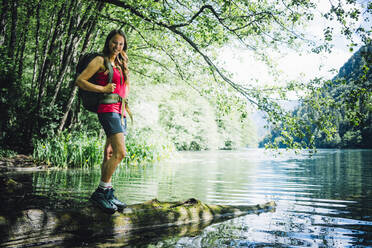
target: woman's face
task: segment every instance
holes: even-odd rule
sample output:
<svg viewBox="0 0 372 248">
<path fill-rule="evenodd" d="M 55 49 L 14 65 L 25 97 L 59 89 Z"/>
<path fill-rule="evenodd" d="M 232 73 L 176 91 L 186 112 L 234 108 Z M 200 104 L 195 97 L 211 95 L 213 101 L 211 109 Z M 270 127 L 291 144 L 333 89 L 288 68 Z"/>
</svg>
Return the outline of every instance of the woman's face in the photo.
<svg viewBox="0 0 372 248">
<path fill-rule="evenodd" d="M 124 37 L 118 34 L 116 34 L 110 39 L 109 46 L 110 51 L 111 55 L 113 55 L 117 56 L 123 49 L 125 40 L 124 41 Z"/>
</svg>

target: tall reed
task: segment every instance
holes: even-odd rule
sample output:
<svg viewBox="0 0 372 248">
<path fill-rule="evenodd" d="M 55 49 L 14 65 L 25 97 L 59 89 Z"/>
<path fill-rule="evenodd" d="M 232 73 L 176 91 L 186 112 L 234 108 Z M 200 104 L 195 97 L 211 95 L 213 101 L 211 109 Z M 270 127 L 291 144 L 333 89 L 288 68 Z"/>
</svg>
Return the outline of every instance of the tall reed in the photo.
<svg viewBox="0 0 372 248">
<path fill-rule="evenodd" d="M 34 148 L 33 157 L 38 160 L 45 162 L 53 166 L 64 167 L 90 167 L 101 163 L 103 156 L 103 150 L 104 140 L 99 139 L 97 135 L 89 135 L 84 132 L 77 133 L 77 132 L 73 134 L 62 133 L 60 136 L 51 137 L 43 140 L 36 140 L 34 143 Z"/>
<path fill-rule="evenodd" d="M 34 143 L 33 157 L 38 160 L 42 161 L 54 166 L 65 168 L 82 168 L 98 166 L 102 163 L 103 157 L 103 151 L 105 142 L 105 138 L 101 137 L 97 134 L 89 134 L 86 132 L 76 132 L 72 134 L 67 133 L 41 140 L 36 140 Z M 124 162 L 127 163 L 134 163 L 138 164 L 145 163 L 150 163 L 169 156 L 174 150 L 173 146 L 168 143 L 157 138 L 152 138 L 151 134 L 138 131 L 133 131 L 133 133 L 126 136 L 126 143 L 127 153 Z"/>
</svg>

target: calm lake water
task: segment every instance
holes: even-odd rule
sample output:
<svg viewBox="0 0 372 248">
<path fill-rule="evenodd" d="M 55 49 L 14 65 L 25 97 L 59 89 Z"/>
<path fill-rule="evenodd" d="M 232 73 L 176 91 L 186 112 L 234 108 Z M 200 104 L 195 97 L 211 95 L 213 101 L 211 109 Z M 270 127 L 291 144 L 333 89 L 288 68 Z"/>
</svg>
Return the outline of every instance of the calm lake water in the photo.
<svg viewBox="0 0 372 248">
<path fill-rule="evenodd" d="M 117 197 L 130 204 L 143 202 L 155 198 L 161 201 L 176 201 L 196 198 L 208 204 L 247 205 L 267 202 L 273 200 L 277 203 L 276 211 L 258 215 L 249 215 L 209 226 L 198 232 L 178 238 L 179 233 L 160 235 L 131 243 L 132 248 L 137 246 L 146 247 L 356 247 L 372 247 L 372 150 L 320 150 L 312 158 L 306 154 L 298 155 L 287 153 L 274 157 L 264 150 L 252 149 L 253 150 L 230 151 L 182 152 L 174 160 L 155 165 L 122 167 L 114 174 L 113 182 Z M 83 203 L 97 187 L 99 180 L 99 170 L 69 170 L 41 172 L 33 174 L 34 193 L 57 198 L 69 198 L 80 199 Z"/>
</svg>

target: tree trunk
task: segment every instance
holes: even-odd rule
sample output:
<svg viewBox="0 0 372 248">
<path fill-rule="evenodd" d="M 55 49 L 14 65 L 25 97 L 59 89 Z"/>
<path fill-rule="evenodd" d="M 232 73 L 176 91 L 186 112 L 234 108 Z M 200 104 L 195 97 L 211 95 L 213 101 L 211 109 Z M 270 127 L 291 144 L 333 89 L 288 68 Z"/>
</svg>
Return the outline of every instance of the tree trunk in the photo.
<svg viewBox="0 0 372 248">
<path fill-rule="evenodd" d="M 76 1 L 72 1 L 69 7 L 68 6 L 66 26 L 68 26 L 67 33 L 67 37 L 69 37 L 65 42 L 65 47 L 64 45 L 63 53 L 61 53 L 61 60 L 60 58 L 61 63 L 59 72 L 56 81 L 56 85 L 52 99 L 51 104 L 53 106 L 57 98 L 58 93 L 61 87 L 64 76 L 67 71 L 69 65 L 71 60 L 71 55 L 76 48 L 79 44 L 78 35 L 76 31 L 76 20 L 78 17 L 79 10 L 81 9 L 81 2 Z"/>
<path fill-rule="evenodd" d="M 11 247 L 51 245 L 53 242 L 65 246 L 78 241 L 86 243 L 93 242 L 102 244 L 106 239 L 111 245 L 124 246 L 139 242 L 139 236 L 148 237 L 147 242 L 160 236 L 167 237 L 181 236 L 199 232 L 209 225 L 249 214 L 258 214 L 275 210 L 275 202 L 269 202 L 265 204 L 245 206 L 207 205 L 195 199 L 190 199 L 184 202 L 160 202 L 156 199 L 143 203 L 130 205 L 121 213 L 117 212 L 113 215 L 109 215 L 102 212 L 98 208 L 90 206 L 81 209 L 56 211 L 35 209 L 25 210 L 20 212 L 12 211 L 11 215 L 7 214 L 0 215 L 0 227 L 3 234 L 0 243 L 1 247 Z"/>
<path fill-rule="evenodd" d="M 54 25 L 54 31 L 51 39 L 49 43 L 49 48 L 46 53 L 45 55 L 45 59 L 39 75 L 38 82 L 39 80 L 39 92 L 37 100 L 36 111 L 38 118 L 38 120 L 41 112 L 41 107 L 43 98 L 45 94 L 47 85 L 46 83 L 50 75 L 49 74 L 52 70 L 52 66 L 53 66 L 51 57 L 52 57 L 54 52 L 57 47 L 56 46 L 61 34 L 60 30 L 64 13 L 66 4 L 66 2 L 64 2 L 57 15 L 57 20 L 55 24 Z M 38 121 L 37 125 L 40 122 Z M 38 127 L 38 125 L 35 126 Z"/>
<path fill-rule="evenodd" d="M 91 37 L 96 27 L 97 21 L 97 16 L 95 15 L 91 15 L 89 19 L 88 17 L 86 22 L 85 23 L 84 18 L 79 22 L 77 30 L 87 30 L 83 45 L 80 54 L 83 54 L 88 46 Z M 75 99 L 78 88 L 75 86 L 71 93 L 62 118 L 61 119 L 57 130 L 57 134 L 61 133 L 66 123 L 67 118 L 70 111 L 71 111 L 72 105 Z M 78 54 L 76 54 L 72 53 L 77 50 L 75 49 L 78 47 L 73 47 L 75 48 L 70 48 L 68 51 L 70 52 L 68 62 L 72 61 L 72 58 Z M 96 13 L 100 13 L 104 7 L 104 3 L 98 3 L 95 7 Z M 56 96 L 59 92 L 56 92 L 53 99 L 55 100 Z M 67 64 L 66 62 L 66 66 L 65 70 L 67 68 Z M 79 39 L 79 43 L 80 41 L 82 39 Z M 74 83 L 71 85 L 75 85 Z"/>
<path fill-rule="evenodd" d="M 27 38 L 28 36 L 30 20 L 33 14 L 34 9 L 32 4 L 30 3 L 26 6 L 28 7 L 27 14 L 27 19 L 26 17 L 23 26 L 22 34 L 20 38 L 20 43 L 18 47 L 16 60 L 18 63 L 18 74 L 17 78 L 22 80 L 24 56 L 24 50 L 25 52 Z"/>
<path fill-rule="evenodd" d="M 1 13 L 0 18 L 0 46 L 3 46 L 6 39 L 5 40 L 6 32 L 7 16 L 9 4 L 9 1 L 7 0 L 3 0 L 2 3 Z"/>
<path fill-rule="evenodd" d="M 69 37 L 65 43 L 65 46 L 61 55 L 61 64 L 59 68 L 59 72 L 56 80 L 56 84 L 54 93 L 51 101 L 51 105 L 54 105 L 55 102 L 60 89 L 64 78 L 68 68 L 68 65 L 71 63 L 72 55 L 75 50 L 78 46 L 81 40 L 81 36 L 78 32 L 76 21 L 78 18 L 80 13 L 81 5 L 77 5 L 78 2 L 72 2 L 68 10 L 68 14 L 67 21 L 68 24 L 67 37 Z M 86 11 L 83 19 L 87 19 L 88 12 Z"/>
<path fill-rule="evenodd" d="M 97 20 L 97 15 L 102 9 L 103 3 L 90 2 L 90 6 L 87 7 L 92 12 L 86 11 L 83 16 L 80 16 L 81 5 L 71 5 L 69 9 L 69 13 L 73 12 L 72 18 L 68 18 L 69 26 L 67 33 L 69 38 L 65 45 L 65 48 L 61 58 L 61 62 L 60 69 L 58 75 L 56 79 L 56 84 L 55 91 L 52 98 L 51 104 L 53 105 L 55 102 L 60 89 L 64 78 L 67 71 L 68 67 L 72 60 L 72 54 L 77 48 L 83 36 L 78 32 L 82 30 L 87 30 L 88 33 L 93 31 L 95 28 L 91 29 L 92 26 L 95 27 Z"/>
<path fill-rule="evenodd" d="M 31 96 L 30 99 L 32 102 L 33 98 L 33 93 L 35 92 L 34 87 L 36 78 L 37 70 L 39 62 L 39 40 L 40 22 L 40 16 L 41 0 L 39 0 L 36 9 L 36 24 L 35 41 L 35 45 L 34 62 L 32 79 L 31 88 L 32 91 L 30 95 Z"/>
<path fill-rule="evenodd" d="M 69 98 L 68 102 L 66 106 L 66 109 L 62 118 L 60 121 L 57 131 L 57 134 L 60 134 L 64 127 L 69 113 L 71 109 L 73 103 L 75 99 L 77 91 L 78 91 L 78 87 L 76 86 L 74 86 L 74 87 Z"/>
<path fill-rule="evenodd" d="M 49 48 L 51 41 L 51 36 L 54 31 L 55 25 L 53 25 L 54 23 L 55 15 L 55 11 L 57 8 L 57 4 L 54 9 L 52 17 L 51 16 L 50 26 L 48 29 L 48 34 L 46 35 L 45 36 L 41 51 L 42 51 L 40 58 L 40 62 L 38 64 L 39 69 L 38 70 L 37 83 L 37 87 L 35 87 L 35 92 L 37 92 L 39 96 L 40 94 L 41 83 L 42 71 L 44 70 L 47 59 L 48 59 L 47 52 L 49 49 Z M 35 58 L 36 61 L 39 60 L 39 56 Z M 39 102 L 39 98 L 37 98 L 37 102 Z"/>
<path fill-rule="evenodd" d="M 8 57 L 11 59 L 13 59 L 16 46 L 17 34 L 16 36 L 17 30 L 18 12 L 17 5 L 17 1 L 13 0 L 11 4 L 11 16 L 12 20 L 11 25 L 11 32 L 9 45 L 8 50 Z"/>
</svg>

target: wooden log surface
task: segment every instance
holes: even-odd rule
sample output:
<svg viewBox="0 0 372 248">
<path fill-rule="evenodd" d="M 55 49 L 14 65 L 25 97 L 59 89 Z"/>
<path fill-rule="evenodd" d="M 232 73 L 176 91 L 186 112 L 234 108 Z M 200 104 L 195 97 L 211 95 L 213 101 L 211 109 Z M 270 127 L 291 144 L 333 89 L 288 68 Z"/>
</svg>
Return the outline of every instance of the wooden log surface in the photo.
<svg viewBox="0 0 372 248">
<path fill-rule="evenodd" d="M 244 215 L 261 213 L 275 210 L 275 202 L 268 202 L 264 204 L 243 206 L 207 205 L 193 198 L 183 202 L 160 202 L 156 199 L 143 203 L 130 205 L 121 212 L 117 212 L 113 215 L 105 214 L 99 209 L 90 205 L 82 208 L 61 210 L 31 209 L 4 213 L 0 213 L 0 247 L 14 247 L 35 246 L 53 247 L 58 244 L 71 245 L 78 243 L 92 243 L 102 240 L 111 240 L 108 242 L 124 245 L 138 238 L 138 234 L 142 238 L 151 233 L 156 236 L 158 235 L 181 236 L 197 232 L 211 224 Z"/>
</svg>

